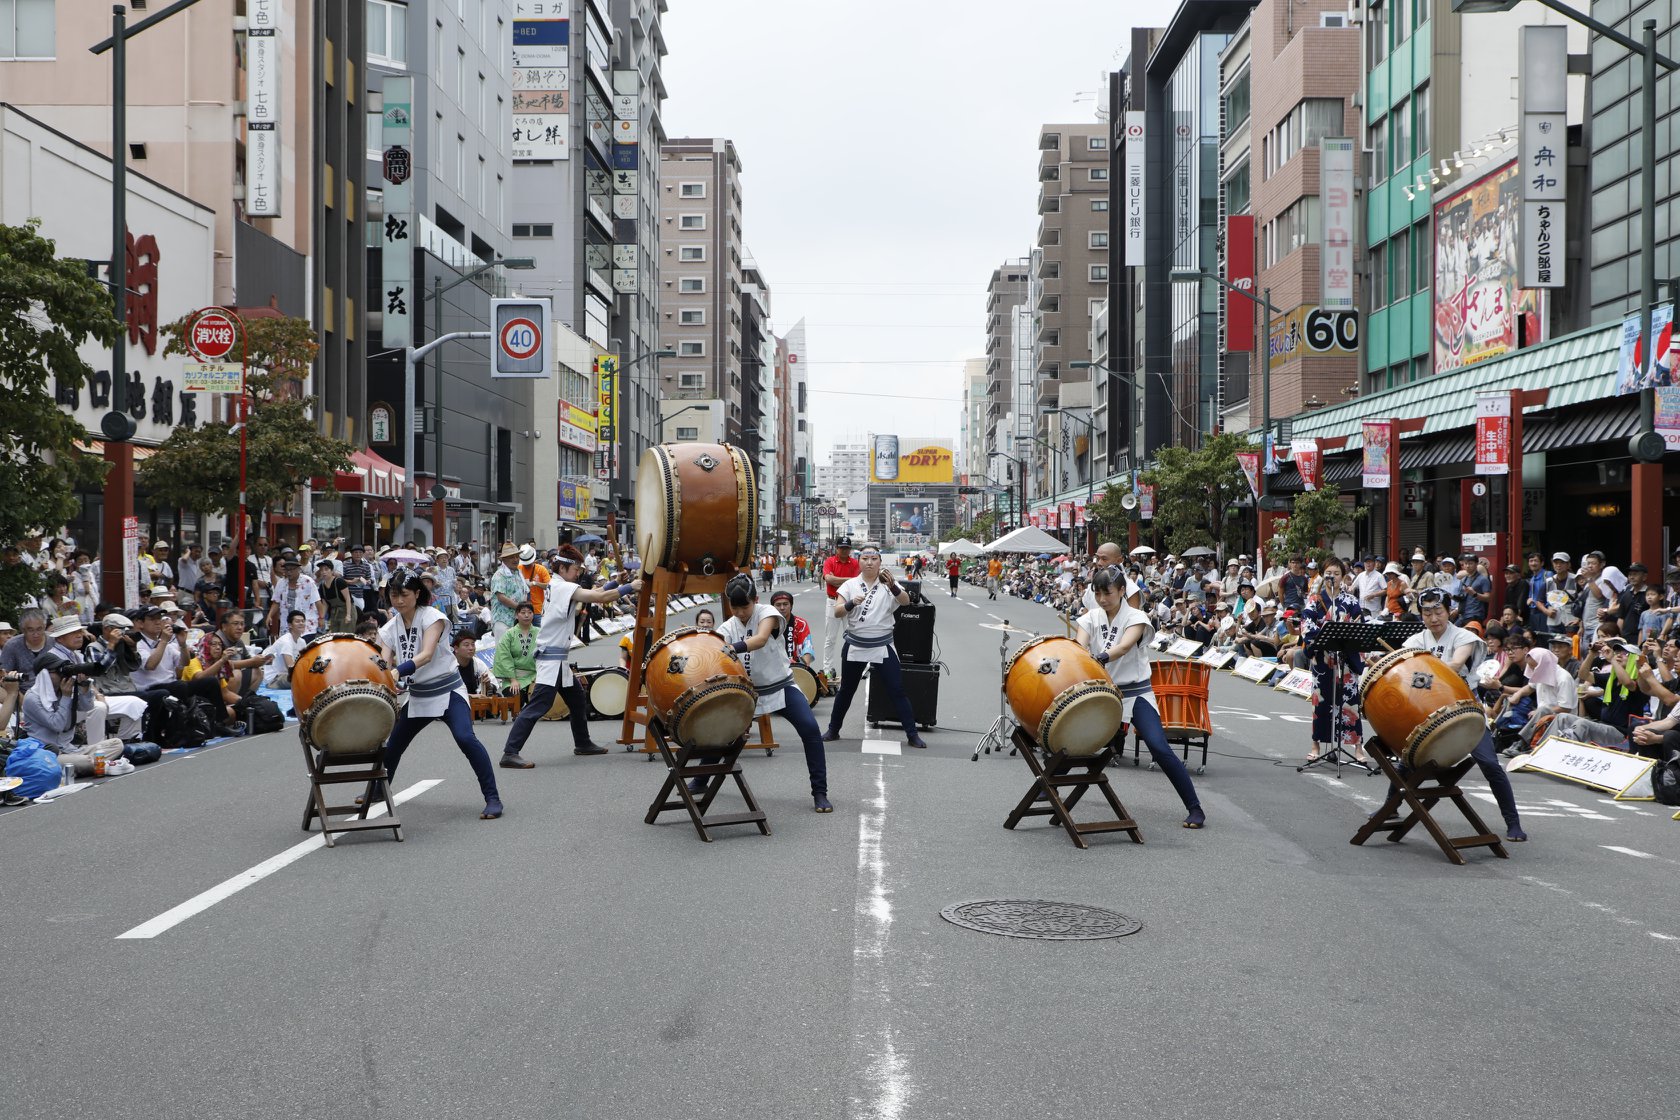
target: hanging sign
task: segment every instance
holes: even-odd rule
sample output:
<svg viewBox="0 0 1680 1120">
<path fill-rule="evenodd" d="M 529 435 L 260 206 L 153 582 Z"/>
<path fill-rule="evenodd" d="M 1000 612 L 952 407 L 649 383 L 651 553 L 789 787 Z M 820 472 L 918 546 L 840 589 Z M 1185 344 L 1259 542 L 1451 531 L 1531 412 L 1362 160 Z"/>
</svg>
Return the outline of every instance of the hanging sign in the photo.
<svg viewBox="0 0 1680 1120">
<path fill-rule="evenodd" d="M 1393 475 L 1393 448 L 1394 425 L 1392 420 L 1365 421 L 1362 426 L 1363 450 L 1362 468 L 1363 486 L 1367 489 L 1385 489 L 1391 486 Z"/>
<path fill-rule="evenodd" d="M 1476 399 L 1475 475 L 1504 475 L 1510 473 L 1511 454 L 1510 439 L 1510 395 L 1504 392 L 1478 395 Z"/>
</svg>

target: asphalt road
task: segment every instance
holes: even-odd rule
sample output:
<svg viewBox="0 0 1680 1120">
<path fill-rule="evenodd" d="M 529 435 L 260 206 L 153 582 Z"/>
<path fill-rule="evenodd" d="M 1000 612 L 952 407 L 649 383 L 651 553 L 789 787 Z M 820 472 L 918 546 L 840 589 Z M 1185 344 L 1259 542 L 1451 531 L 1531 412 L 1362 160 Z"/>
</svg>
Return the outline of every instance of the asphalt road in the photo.
<svg viewBox="0 0 1680 1120">
<path fill-rule="evenodd" d="M 799 750 L 744 762 L 775 835 L 736 827 L 701 845 L 680 813 L 641 823 L 663 771 L 637 754 L 574 758 L 562 724 L 545 724 L 526 752 L 536 770 L 499 773 L 508 816 L 482 823 L 473 777 L 440 727 L 424 732 L 403 763 L 405 843 L 377 834 L 306 849 L 264 878 L 246 874 L 296 846 L 307 781 L 290 731 L 217 748 L 0 818 L 0 928 L 10 979 L 0 1031 L 0 1117 L 130 1117 L 1044 1117 L 1663 1116 L 1674 1101 L 1672 972 L 1680 962 L 1680 824 L 1651 804 L 1613 804 L 1591 791 L 1526 774 L 1514 778 L 1533 842 L 1453 868 L 1423 836 L 1353 848 L 1347 841 L 1382 794 L 1380 778 L 1295 773 L 1306 744 L 1306 703 L 1222 676 L 1215 681 L 1215 754 L 1197 782 L 1210 827 L 1180 830 L 1181 806 L 1160 773 L 1121 765 L 1115 780 L 1147 843 L 1107 835 L 1083 852 L 1043 821 L 1000 828 L 1031 776 L 1019 757 L 969 755 L 997 708 L 999 619 L 1036 632 L 1063 632 L 1045 608 L 964 589 L 960 603 L 936 594 L 945 675 L 930 750 L 895 750 L 897 729 L 867 729 L 860 701 L 828 755 L 834 815 L 812 814 Z M 1100 942 L 1030 941 L 979 934 L 942 921 L 941 907 L 980 898 L 1040 898 L 1105 906 L 1143 922 L 1138 934 Z M 254 879 L 150 938 L 120 937 L 207 891 Z M 478 725 L 494 754 L 506 729 Z M 613 648 L 600 642 L 582 660 L 609 661 Z"/>
</svg>

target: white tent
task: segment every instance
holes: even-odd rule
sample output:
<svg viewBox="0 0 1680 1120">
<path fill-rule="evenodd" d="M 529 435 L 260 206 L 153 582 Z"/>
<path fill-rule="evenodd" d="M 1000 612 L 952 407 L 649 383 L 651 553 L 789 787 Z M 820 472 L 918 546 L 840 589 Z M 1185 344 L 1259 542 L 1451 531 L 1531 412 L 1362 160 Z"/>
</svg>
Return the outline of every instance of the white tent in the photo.
<svg viewBox="0 0 1680 1120">
<path fill-rule="evenodd" d="M 970 556 L 982 554 L 985 550 L 980 546 L 965 538 L 958 539 L 941 544 L 938 551 L 940 555 L 955 554 L 959 556 Z"/>
<path fill-rule="evenodd" d="M 1067 551 L 1066 545 L 1042 530 L 1032 526 L 1026 526 L 1008 533 L 986 546 L 986 551 L 1029 554 L 1046 553 L 1056 555 Z"/>
</svg>

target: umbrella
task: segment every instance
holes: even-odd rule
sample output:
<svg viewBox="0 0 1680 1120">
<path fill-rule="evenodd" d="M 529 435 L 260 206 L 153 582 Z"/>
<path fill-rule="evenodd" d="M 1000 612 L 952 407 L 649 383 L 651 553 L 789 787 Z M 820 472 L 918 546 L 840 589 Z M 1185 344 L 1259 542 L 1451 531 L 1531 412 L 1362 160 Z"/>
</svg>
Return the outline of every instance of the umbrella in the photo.
<svg viewBox="0 0 1680 1120">
<path fill-rule="evenodd" d="M 398 563 L 419 564 L 429 562 L 431 558 L 419 552 L 408 549 L 393 549 L 383 555 L 382 559 L 389 563 Z"/>
<path fill-rule="evenodd" d="M 599 535 L 591 534 L 584 534 L 573 538 L 571 543 L 578 545 L 605 543 L 605 539 Z"/>
<path fill-rule="evenodd" d="M 1041 552 L 1037 555 L 1037 559 L 1044 560 L 1050 559 L 1049 554 Z"/>
<path fill-rule="evenodd" d="M 1131 550 L 1130 555 L 1135 556 L 1154 555 L 1157 551 L 1147 545 L 1141 545 Z"/>
<path fill-rule="evenodd" d="M 1196 546 L 1184 550 L 1180 555 L 1183 557 L 1188 557 L 1211 556 L 1215 555 L 1214 551 L 1210 548 L 1203 546 Z"/>
<path fill-rule="evenodd" d="M 1069 555 L 1063 554 L 1053 558 L 1053 561 L 1058 563 L 1065 562 L 1069 559 Z"/>
</svg>

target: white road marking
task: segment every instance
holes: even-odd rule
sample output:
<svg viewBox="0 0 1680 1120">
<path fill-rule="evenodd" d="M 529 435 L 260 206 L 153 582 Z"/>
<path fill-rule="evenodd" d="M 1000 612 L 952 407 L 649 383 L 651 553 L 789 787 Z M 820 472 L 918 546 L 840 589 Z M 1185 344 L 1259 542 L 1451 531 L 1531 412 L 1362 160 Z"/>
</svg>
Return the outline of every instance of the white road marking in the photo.
<svg viewBox="0 0 1680 1120">
<path fill-rule="evenodd" d="M 854 1091 L 851 1100 L 856 1114 L 876 1120 L 898 1120 L 905 1110 L 912 1092 L 906 1055 L 899 1051 L 891 1021 L 892 997 L 890 976 L 886 962 L 893 918 L 883 837 L 887 810 L 887 794 L 883 762 L 875 762 L 874 796 L 864 802 L 864 812 L 859 821 L 852 994 L 854 1019 L 860 1027 L 854 1034 L 854 1069 L 862 1070 L 861 1091 Z"/>
<path fill-rule="evenodd" d="M 148 939 L 153 938 L 282 869 L 318 848 L 324 847 L 324 837 L 316 834 L 271 858 L 236 875 L 169 910 L 119 935 L 116 939 Z M 441 783 L 441 779 L 431 779 L 418 782 L 395 795 L 393 800 L 400 805 Z M 369 818 L 385 815 L 385 806 L 379 805 L 369 810 Z"/>
<path fill-rule="evenodd" d="M 1518 877 L 1521 881 L 1571 898 L 1579 905 L 1586 909 L 1592 910 L 1612 919 L 1620 925 L 1637 927 L 1641 924 L 1634 919 L 1621 914 L 1614 908 L 1603 904 L 1580 898 L 1575 893 L 1557 884 L 1531 876 L 1526 875 Z M 1680 942 L 1680 937 L 1653 930 L 1643 930 L 1649 938 L 1664 942 Z"/>
<path fill-rule="evenodd" d="M 862 735 L 862 752 L 879 755 L 903 755 L 902 747 L 898 742 L 884 739 L 880 735 L 882 728 L 870 728 L 868 716 L 870 692 L 874 677 L 873 670 L 865 673 L 861 695 L 864 717 L 864 725 Z"/>
<path fill-rule="evenodd" d="M 1601 847 L 1611 851 L 1643 859 L 1652 859 L 1657 858 L 1653 854 L 1629 848 L 1612 845 L 1600 845 Z"/>
<path fill-rule="evenodd" d="M 1636 805 L 1608 798 L 1598 798 L 1600 803 L 1612 806 L 1625 811 L 1644 816 L 1652 816 L 1656 814 L 1640 808 Z"/>
</svg>

